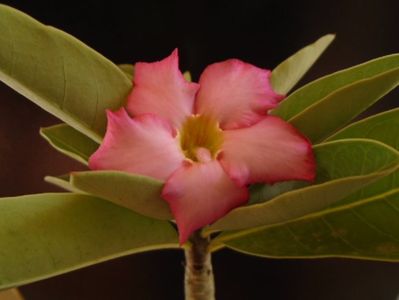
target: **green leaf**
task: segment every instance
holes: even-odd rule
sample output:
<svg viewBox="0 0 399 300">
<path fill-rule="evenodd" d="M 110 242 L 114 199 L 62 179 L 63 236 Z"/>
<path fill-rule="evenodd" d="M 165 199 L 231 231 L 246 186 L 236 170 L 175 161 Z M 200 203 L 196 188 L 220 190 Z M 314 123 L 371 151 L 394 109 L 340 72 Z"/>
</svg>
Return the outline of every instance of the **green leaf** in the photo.
<svg viewBox="0 0 399 300">
<path fill-rule="evenodd" d="M 273 114 L 279 116 L 285 120 L 290 120 L 305 110 L 305 109 L 322 100 L 333 92 L 360 80 L 366 79 L 399 67 L 399 54 L 394 54 L 375 59 L 353 67 L 325 76 L 310 83 L 297 90 L 280 103 L 278 107 L 272 111 Z"/>
<path fill-rule="evenodd" d="M 329 137 L 326 141 L 355 138 L 363 138 L 377 140 L 399 150 L 399 141 L 398 134 L 396 129 L 399 128 L 399 108 L 381 113 L 351 124 L 335 134 Z M 266 201 L 288 191 L 304 187 L 304 182 L 294 181 L 287 182 L 277 183 L 273 185 L 261 184 L 255 185 L 250 188 L 251 196 L 250 203 L 257 203 Z M 399 171 L 396 171 L 375 183 L 369 185 L 342 201 L 354 201 L 361 193 L 361 197 L 367 196 L 368 197 L 388 190 L 399 186 Z M 340 205 L 341 201 L 335 204 Z"/>
<path fill-rule="evenodd" d="M 134 75 L 134 65 L 130 64 L 121 64 L 117 66 L 125 73 L 125 75 L 130 79 L 128 80 L 132 80 Z"/>
<path fill-rule="evenodd" d="M 139 215 L 101 199 L 86 195 L 80 195 L 65 193 L 58 194 L 40 194 L 0 199 L 0 242 L 2 246 L 0 250 L 0 289 L 17 286 L 53 276 L 90 265 L 122 256 L 155 249 L 174 248 L 178 247 L 176 232 L 169 222 L 150 219 Z"/>
<path fill-rule="evenodd" d="M 131 82 L 117 66 L 75 38 L 55 28 L 43 25 L 30 17 L 8 6 L 0 5 L 0 28 L 2 28 L 0 35 L 0 80 L 47 111 L 94 140 L 100 142 L 105 131 L 106 121 L 105 108 L 115 109 L 122 106 L 131 88 Z"/>
<path fill-rule="evenodd" d="M 264 183 L 250 185 L 249 189 L 250 195 L 249 204 L 253 204 L 265 202 L 274 198 L 286 192 L 294 190 L 305 187 L 309 185 L 309 183 L 302 181 L 286 181 L 273 184 L 262 184 Z"/>
<path fill-rule="evenodd" d="M 312 105 L 322 100 L 327 96 L 335 91 L 352 84 L 358 81 L 373 77 L 399 67 L 399 53 L 387 56 L 381 57 L 364 63 L 323 77 L 312 82 L 297 90 L 285 99 L 272 113 L 286 120 L 290 120 Z"/>
<path fill-rule="evenodd" d="M 71 185 L 70 180 L 70 175 L 68 174 L 64 175 L 62 175 L 57 177 L 51 176 L 47 176 L 43 179 L 47 182 L 64 190 L 71 192 L 82 194 L 86 194 L 86 193 L 82 191 Z"/>
<path fill-rule="evenodd" d="M 167 204 L 161 197 L 163 182 L 148 177 L 137 175 L 133 175 L 128 173 L 113 171 L 89 171 L 85 172 L 72 172 L 70 182 L 73 187 L 85 192 L 108 200 L 118 205 L 122 206 L 139 213 L 154 218 L 164 220 L 172 219 L 171 213 Z"/>
<path fill-rule="evenodd" d="M 391 110 L 374 115 L 354 123 L 353 123 L 326 139 L 326 141 L 330 141 L 343 139 L 354 138 L 365 138 L 374 139 L 391 146 L 399 150 L 399 136 L 397 130 L 399 127 L 399 107 Z"/>
<path fill-rule="evenodd" d="M 40 133 L 42 137 L 48 141 L 50 145 L 60 152 L 88 166 L 88 161 L 90 156 L 94 153 L 99 146 L 97 143 L 90 139 L 86 136 L 73 128 L 65 124 L 61 124 L 57 125 L 44 128 L 41 128 Z"/>
<path fill-rule="evenodd" d="M 320 56 L 327 48 L 334 39 L 336 35 L 332 34 L 328 34 L 320 38 L 315 42 L 307 46 L 300 50 L 278 65 L 272 72 L 271 81 L 273 88 L 278 94 L 286 94 L 294 87 Z"/>
<path fill-rule="evenodd" d="M 317 173 L 316 184 L 282 194 L 264 203 L 257 204 L 236 208 L 207 229 L 208 231 L 233 230 L 258 226 L 275 224 L 292 220 L 326 208 L 370 183 L 396 170 L 399 164 L 399 152 L 384 144 L 372 140 L 352 139 L 325 143 L 314 147 L 317 163 Z"/>
<path fill-rule="evenodd" d="M 302 218 L 297 221 L 285 223 L 270 227 L 266 226 L 247 230 L 227 233 L 221 236 L 220 240 L 227 240 L 234 239 L 229 244 L 238 251 L 248 252 L 249 254 L 280 257 L 348 256 L 352 257 L 391 260 L 398 260 L 399 241 L 398 233 L 389 233 L 391 228 L 396 228 L 399 196 L 399 171 L 397 170 L 341 200 L 331 205 L 330 209 Z M 397 131 L 399 127 L 399 108 L 378 114 L 354 123 L 328 138 L 328 141 L 352 138 L 368 138 L 382 142 L 394 148 L 399 149 L 399 141 Z M 361 234 L 362 243 L 358 246 L 358 238 L 352 239 Z M 379 231 L 382 235 L 382 239 L 374 235 Z M 339 233 L 345 233 L 345 236 L 339 236 Z M 346 249 L 352 243 L 352 249 Z M 348 221 L 340 221 L 345 219 L 347 215 Z"/>
<path fill-rule="evenodd" d="M 255 228 L 253 232 L 244 236 L 226 236 L 224 242 L 227 246 L 235 250 L 249 254 L 269 257 L 292 258 L 347 257 L 354 258 L 393 261 L 399 261 L 399 188 L 383 194 L 350 205 L 344 206 L 314 214 L 295 221 L 289 222 L 266 228 Z M 223 242 L 223 238 L 218 241 Z"/>
<path fill-rule="evenodd" d="M 289 120 L 292 125 L 299 130 L 313 142 L 319 142 L 326 138 L 337 130 L 348 123 L 354 118 L 394 88 L 398 86 L 399 82 L 399 68 L 394 69 L 366 79 L 360 80 L 355 83 L 344 87 L 330 94 L 318 102 L 309 107 Z"/>
<path fill-rule="evenodd" d="M 192 81 L 192 77 L 190 72 L 188 71 L 187 71 L 183 73 L 183 77 L 188 81 L 191 82 Z"/>
<path fill-rule="evenodd" d="M 378 114 L 357 122 L 345 128 L 336 134 L 329 138 L 329 140 L 336 140 L 348 138 L 367 138 L 377 140 L 386 144 L 398 150 L 399 150 L 399 138 L 398 134 L 399 122 L 399 108 Z M 388 175 L 374 183 L 369 185 L 339 202 L 335 205 L 342 205 L 342 204 L 355 202 L 361 199 L 367 198 L 388 192 L 399 187 L 399 170 Z"/>
</svg>

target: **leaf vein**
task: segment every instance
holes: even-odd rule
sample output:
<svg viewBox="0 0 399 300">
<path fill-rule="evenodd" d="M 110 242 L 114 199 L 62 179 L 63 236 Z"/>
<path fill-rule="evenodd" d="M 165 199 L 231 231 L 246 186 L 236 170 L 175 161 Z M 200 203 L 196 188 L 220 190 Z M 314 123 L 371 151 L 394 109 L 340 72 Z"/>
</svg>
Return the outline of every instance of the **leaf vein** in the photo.
<svg viewBox="0 0 399 300">
<path fill-rule="evenodd" d="M 333 227 L 335 226 L 328 222 L 325 216 L 321 216 L 320 218 L 323 223 L 328 227 L 331 232 L 331 235 L 339 240 L 348 247 L 357 252 L 355 253 L 361 253 L 360 249 L 359 249 L 346 239 L 342 237 L 342 234 Z"/>
<path fill-rule="evenodd" d="M 372 223 L 372 222 L 362 215 L 355 210 L 353 209 L 351 209 L 351 211 L 357 218 L 363 222 L 369 227 L 375 231 L 387 237 L 396 242 L 399 242 L 399 238 L 396 237 L 388 233 L 381 229 L 376 225 Z"/>
<path fill-rule="evenodd" d="M 300 245 L 305 251 L 311 254 L 315 254 L 315 252 L 309 247 L 304 243 L 302 242 L 298 236 L 293 230 L 289 224 L 285 224 L 287 225 L 285 226 L 290 235 L 292 236 L 296 243 Z"/>
</svg>

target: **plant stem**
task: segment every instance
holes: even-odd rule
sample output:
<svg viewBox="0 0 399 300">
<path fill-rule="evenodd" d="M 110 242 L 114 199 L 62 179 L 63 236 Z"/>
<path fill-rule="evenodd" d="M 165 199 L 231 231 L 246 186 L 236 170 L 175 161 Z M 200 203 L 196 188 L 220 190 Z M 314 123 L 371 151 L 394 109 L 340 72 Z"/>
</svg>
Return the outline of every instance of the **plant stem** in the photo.
<svg viewBox="0 0 399 300">
<path fill-rule="evenodd" d="M 215 296 L 214 279 L 211 261 L 211 254 L 209 250 L 209 238 L 202 237 L 200 231 L 196 231 L 191 238 L 191 243 L 185 250 L 185 257 L 186 261 L 185 272 L 185 300 L 214 300 Z"/>
</svg>

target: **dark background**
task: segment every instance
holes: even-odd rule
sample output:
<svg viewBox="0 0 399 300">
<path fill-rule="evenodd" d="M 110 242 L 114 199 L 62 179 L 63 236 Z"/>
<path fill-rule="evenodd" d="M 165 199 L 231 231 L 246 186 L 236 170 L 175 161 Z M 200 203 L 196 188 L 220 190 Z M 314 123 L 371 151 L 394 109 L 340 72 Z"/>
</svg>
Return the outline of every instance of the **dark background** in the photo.
<svg viewBox="0 0 399 300">
<path fill-rule="evenodd" d="M 328 73 L 380 56 L 399 51 L 399 1 L 229 1 L 118 1 L 85 1 L 79 2 L 50 0 L 46 1 L 1 1 L 30 14 L 41 21 L 69 32 L 117 63 L 158 60 L 166 56 L 177 46 L 180 50 L 181 70 L 191 70 L 195 80 L 206 65 L 219 60 L 236 57 L 262 67 L 271 69 L 295 51 L 327 33 L 337 33 L 337 39 L 302 82 L 306 82 Z M 279 260 L 256 258 L 224 250 L 213 255 L 218 299 L 290 299 L 394 300 L 399 293 L 399 264 L 338 259 L 308 260 Z M 141 299 L 182 299 L 183 259 L 181 251 L 164 251 L 141 254 L 118 259 L 22 287 L 26 300 Z M 80 165 L 52 150 L 38 135 L 38 127 L 54 124 L 58 121 L 4 85 L 0 83 L 0 197 L 57 190 L 41 180 L 47 174 L 57 175 L 73 170 L 83 169 Z M 398 90 L 376 105 L 375 111 L 398 105 Z"/>
</svg>

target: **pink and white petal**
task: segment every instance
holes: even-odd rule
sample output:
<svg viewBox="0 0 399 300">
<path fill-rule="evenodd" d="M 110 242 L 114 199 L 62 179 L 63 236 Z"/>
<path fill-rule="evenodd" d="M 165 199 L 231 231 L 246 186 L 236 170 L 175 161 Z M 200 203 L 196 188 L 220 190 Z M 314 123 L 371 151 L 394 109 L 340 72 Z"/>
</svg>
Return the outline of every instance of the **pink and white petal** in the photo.
<svg viewBox="0 0 399 300">
<path fill-rule="evenodd" d="M 195 106 L 195 112 L 201 114 L 206 114 L 214 116 L 219 122 L 222 129 L 232 129 L 250 126 L 260 120 L 270 109 L 274 108 L 283 97 L 275 93 L 272 89 L 270 82 L 271 71 L 262 69 L 236 59 L 231 59 L 221 62 L 212 64 L 205 69 L 199 80 L 200 88 L 197 95 Z"/>
<path fill-rule="evenodd" d="M 225 170 L 230 176 L 234 180 L 240 185 L 259 182 L 274 183 L 279 181 L 294 180 L 305 180 L 312 181 L 315 177 L 316 164 L 311 145 L 308 140 L 291 125 L 278 117 L 270 116 L 266 116 L 259 122 L 250 127 L 233 130 L 227 130 L 223 132 L 224 140 L 220 157 L 221 163 Z"/>
<path fill-rule="evenodd" d="M 185 118 L 193 113 L 193 108 L 195 95 L 199 87 L 198 84 L 186 81 L 179 69 L 178 64 L 178 52 L 176 48 L 169 57 L 157 62 L 149 63 L 139 62 L 135 64 L 134 81 L 134 87 L 128 98 L 127 105 L 127 109 L 130 114 L 134 116 L 150 113 L 156 114 L 171 122 L 174 126 L 179 127 L 182 122 Z"/>
<path fill-rule="evenodd" d="M 213 160 L 205 163 L 189 163 L 187 162 L 168 179 L 162 191 L 162 197 L 168 202 L 177 224 L 179 231 L 179 236 L 180 244 L 184 243 L 194 231 L 204 226 L 214 222 L 226 214 L 232 209 L 247 202 L 249 195 L 246 187 L 238 187 L 226 174 L 218 161 Z"/>
<path fill-rule="evenodd" d="M 166 180 L 173 172 L 181 166 L 185 158 L 179 146 L 174 130 L 169 123 L 155 115 L 147 114 L 132 119 L 127 113 L 125 109 L 123 108 L 116 112 L 107 111 L 108 122 L 107 129 L 103 142 L 94 154 L 89 158 L 89 167 L 94 170 L 115 170 L 149 176 L 162 180 Z"/>
</svg>

